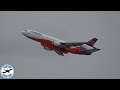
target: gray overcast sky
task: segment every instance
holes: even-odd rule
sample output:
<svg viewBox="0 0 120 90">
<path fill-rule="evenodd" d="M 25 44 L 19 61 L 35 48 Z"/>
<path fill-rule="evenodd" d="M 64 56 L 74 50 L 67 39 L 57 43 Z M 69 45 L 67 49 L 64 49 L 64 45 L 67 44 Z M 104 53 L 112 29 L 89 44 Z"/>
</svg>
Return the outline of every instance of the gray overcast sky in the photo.
<svg viewBox="0 0 120 90">
<path fill-rule="evenodd" d="M 120 39 L 120 12 L 114 11 L 0 11 L 0 67 L 5 64 L 9 64 L 13 66 L 15 70 L 15 75 L 11 78 L 16 79 L 70 79 L 116 79 L 120 78 Z M 102 49 L 101 50 L 92 54 L 91 56 L 86 56 L 71 54 L 67 54 L 63 57 L 56 54 L 55 52 L 45 51 L 41 45 L 37 42 L 31 40 L 25 37 L 21 34 L 21 30 L 29 29 L 37 31 L 57 38 L 67 41 L 76 42 L 80 42 L 87 41 L 95 37 L 99 39 L 98 40 L 95 45 L 95 47 Z M 1 75 L 0 78 L 2 78 Z"/>
</svg>

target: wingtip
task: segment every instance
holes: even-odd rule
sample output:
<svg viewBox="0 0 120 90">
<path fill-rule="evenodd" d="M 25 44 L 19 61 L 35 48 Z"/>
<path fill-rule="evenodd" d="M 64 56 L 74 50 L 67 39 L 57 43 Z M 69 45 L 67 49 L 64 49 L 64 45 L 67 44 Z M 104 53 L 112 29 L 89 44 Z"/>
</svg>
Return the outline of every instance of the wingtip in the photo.
<svg viewBox="0 0 120 90">
<path fill-rule="evenodd" d="M 97 51 L 98 51 L 102 49 L 97 49 Z"/>
</svg>

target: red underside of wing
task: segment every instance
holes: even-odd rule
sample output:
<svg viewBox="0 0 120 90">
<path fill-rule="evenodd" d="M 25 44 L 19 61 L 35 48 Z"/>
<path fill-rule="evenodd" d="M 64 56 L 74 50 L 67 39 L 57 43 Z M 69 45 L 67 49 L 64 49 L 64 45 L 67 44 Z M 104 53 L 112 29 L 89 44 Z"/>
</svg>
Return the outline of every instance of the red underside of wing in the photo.
<svg viewBox="0 0 120 90">
<path fill-rule="evenodd" d="M 54 50 L 56 50 L 61 51 L 62 49 L 62 52 L 66 53 L 71 52 L 69 53 L 79 54 L 83 54 L 81 48 L 74 48 L 64 49 L 58 46 L 53 45 L 52 41 L 43 39 L 39 39 L 28 37 L 29 38 L 36 41 L 40 42 L 42 46 L 50 48 Z"/>
<path fill-rule="evenodd" d="M 63 51 L 64 53 L 68 53 L 68 51 L 67 50 L 62 48 L 58 46 L 53 45 L 52 41 L 43 39 L 39 39 L 28 37 L 29 38 L 36 41 L 40 42 L 42 46 L 50 48 L 54 50 Z"/>
</svg>

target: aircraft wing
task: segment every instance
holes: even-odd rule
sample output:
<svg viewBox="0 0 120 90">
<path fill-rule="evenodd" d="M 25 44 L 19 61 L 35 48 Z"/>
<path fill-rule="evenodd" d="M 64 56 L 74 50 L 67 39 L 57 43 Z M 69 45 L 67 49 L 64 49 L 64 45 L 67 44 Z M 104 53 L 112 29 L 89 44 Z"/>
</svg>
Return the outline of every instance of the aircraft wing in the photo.
<svg viewBox="0 0 120 90">
<path fill-rule="evenodd" d="M 79 46 L 84 44 L 88 44 L 88 42 L 64 42 L 66 43 L 61 43 L 61 47 L 68 47 L 75 46 Z"/>
<path fill-rule="evenodd" d="M 55 50 L 55 52 L 59 55 L 64 56 L 63 52 Z"/>
<path fill-rule="evenodd" d="M 92 39 L 87 42 L 69 42 L 61 43 L 61 47 L 65 47 L 63 48 L 74 46 L 79 46 L 85 44 L 90 45 L 88 46 L 93 46 L 96 42 L 98 39 L 96 38 L 94 38 Z"/>
</svg>

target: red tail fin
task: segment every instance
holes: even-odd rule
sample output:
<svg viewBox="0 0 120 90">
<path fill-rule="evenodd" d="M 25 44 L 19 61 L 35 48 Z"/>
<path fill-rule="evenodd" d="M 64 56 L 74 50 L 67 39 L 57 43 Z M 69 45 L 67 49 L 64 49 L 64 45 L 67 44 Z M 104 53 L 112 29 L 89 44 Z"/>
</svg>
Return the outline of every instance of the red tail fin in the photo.
<svg viewBox="0 0 120 90">
<path fill-rule="evenodd" d="M 91 46 L 93 46 L 96 42 L 98 39 L 96 38 L 91 39 L 89 42 L 88 40 L 88 45 Z"/>
</svg>

